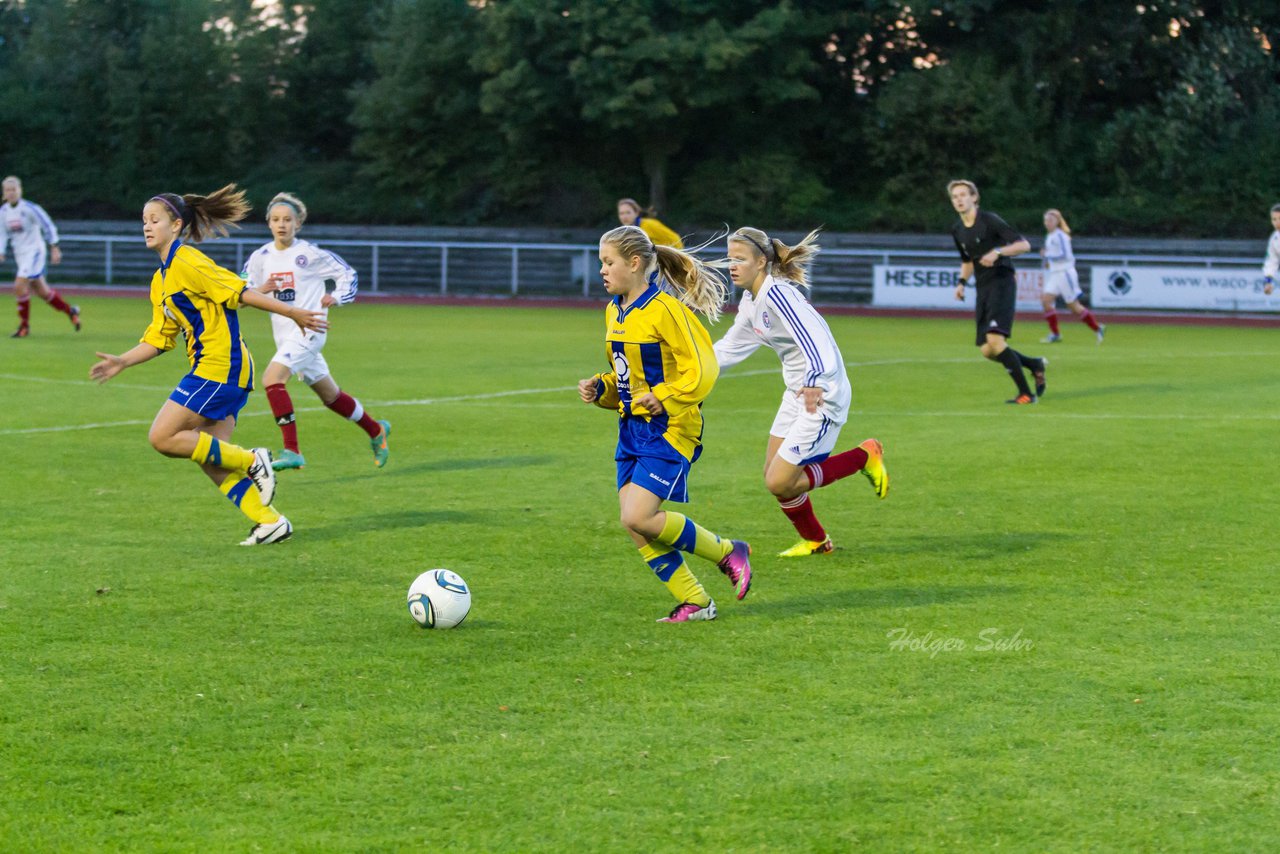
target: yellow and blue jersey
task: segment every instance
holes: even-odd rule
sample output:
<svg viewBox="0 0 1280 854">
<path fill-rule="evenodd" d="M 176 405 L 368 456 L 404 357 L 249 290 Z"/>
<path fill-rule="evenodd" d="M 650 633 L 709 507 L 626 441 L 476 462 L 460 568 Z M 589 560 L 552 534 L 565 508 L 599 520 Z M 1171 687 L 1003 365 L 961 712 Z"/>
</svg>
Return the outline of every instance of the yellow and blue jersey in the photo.
<svg viewBox="0 0 1280 854">
<path fill-rule="evenodd" d="M 174 348 L 179 332 L 184 337 L 192 374 L 200 378 L 245 389 L 253 389 L 254 364 L 248 348 L 241 336 L 237 311 L 246 282 L 234 273 L 219 266 L 201 251 L 175 240 L 167 258 L 153 276 L 150 289 L 153 317 L 141 340 L 163 351 Z"/>
<path fill-rule="evenodd" d="M 709 333 L 689 308 L 652 282 L 646 291 L 624 310 L 618 296 L 606 305 L 606 355 L 614 369 L 598 375 L 598 406 L 618 409 L 620 422 L 618 454 L 671 456 L 667 449 L 652 442 L 659 437 L 685 460 L 693 461 L 700 454 L 703 425 L 701 406 L 720 374 Z M 650 391 L 664 404 L 665 414 L 654 417 L 633 402 Z"/>
</svg>

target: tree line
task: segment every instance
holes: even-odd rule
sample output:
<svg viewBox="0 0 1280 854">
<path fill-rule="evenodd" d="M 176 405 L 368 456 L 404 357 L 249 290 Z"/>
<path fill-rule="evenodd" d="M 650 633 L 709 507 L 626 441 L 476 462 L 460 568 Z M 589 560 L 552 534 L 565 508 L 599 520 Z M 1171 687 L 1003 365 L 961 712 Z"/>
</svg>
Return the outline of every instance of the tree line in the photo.
<svg viewBox="0 0 1280 854">
<path fill-rule="evenodd" d="M 942 186 L 953 176 L 976 180 L 988 204 L 1030 230 L 1045 207 L 1061 207 L 1077 229 L 1096 234 L 1253 235 L 1266 228 L 1266 209 L 1280 198 L 1280 5 L 1273 1 L 1075 0 L 559 0 L 0 0 L 0 171 L 22 176 L 29 195 L 63 218 L 133 216 L 153 193 L 203 191 L 237 180 L 260 204 L 281 188 L 295 190 L 328 222 L 596 226 L 612 222 L 613 201 L 626 195 L 657 204 L 663 219 L 682 228 L 753 222 L 773 228 L 906 231 L 943 229 L 952 217 Z"/>
</svg>

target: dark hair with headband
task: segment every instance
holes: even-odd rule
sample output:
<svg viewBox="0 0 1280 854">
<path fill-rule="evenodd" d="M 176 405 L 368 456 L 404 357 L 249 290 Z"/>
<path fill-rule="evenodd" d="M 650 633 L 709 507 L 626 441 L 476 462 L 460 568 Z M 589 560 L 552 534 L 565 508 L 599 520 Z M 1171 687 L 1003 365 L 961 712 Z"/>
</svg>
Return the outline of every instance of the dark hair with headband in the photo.
<svg viewBox="0 0 1280 854">
<path fill-rule="evenodd" d="M 819 233 L 818 229 L 813 230 L 799 243 L 794 246 L 789 246 L 781 241 L 770 237 L 762 230 L 751 227 L 743 227 L 729 235 L 728 242 L 750 243 L 766 262 L 765 271 L 776 278 L 788 280 L 802 287 L 808 288 L 808 267 L 820 250 L 817 240 Z"/>
<path fill-rule="evenodd" d="M 149 201 L 159 202 L 174 220 L 181 220 L 182 226 L 178 236 L 185 236 L 193 243 L 198 243 L 212 235 L 226 236 L 229 228 L 244 218 L 251 208 L 245 198 L 245 192 L 237 188 L 235 184 L 229 184 L 208 195 L 161 193 L 152 197 Z"/>
</svg>

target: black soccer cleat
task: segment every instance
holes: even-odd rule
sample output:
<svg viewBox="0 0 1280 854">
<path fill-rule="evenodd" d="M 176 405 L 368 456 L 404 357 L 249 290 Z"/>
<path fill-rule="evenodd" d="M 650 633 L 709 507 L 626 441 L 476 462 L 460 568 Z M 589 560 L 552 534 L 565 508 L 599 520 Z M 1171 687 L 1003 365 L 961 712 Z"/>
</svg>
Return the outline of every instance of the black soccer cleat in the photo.
<svg viewBox="0 0 1280 854">
<path fill-rule="evenodd" d="M 1042 397 L 1046 389 L 1046 370 L 1048 363 L 1047 358 L 1039 358 L 1039 368 L 1032 371 L 1033 376 L 1035 383 L 1035 394 L 1037 398 Z"/>
</svg>

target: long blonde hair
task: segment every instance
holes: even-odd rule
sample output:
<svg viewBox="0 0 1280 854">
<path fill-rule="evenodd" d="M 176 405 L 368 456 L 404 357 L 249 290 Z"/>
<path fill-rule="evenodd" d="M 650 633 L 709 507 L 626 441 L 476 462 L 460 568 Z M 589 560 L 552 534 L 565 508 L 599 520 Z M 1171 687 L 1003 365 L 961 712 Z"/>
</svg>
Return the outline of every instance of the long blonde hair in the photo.
<svg viewBox="0 0 1280 854">
<path fill-rule="evenodd" d="M 664 245 L 655 245 L 645 232 L 637 226 L 619 226 L 605 233 L 600 240 L 600 245 L 613 245 L 624 259 L 641 258 L 644 271 L 655 270 L 676 289 L 681 302 L 713 323 L 718 320 L 722 308 L 729 296 L 729 289 L 722 276 L 710 265 L 692 254 L 704 246 L 683 250 Z"/>
<path fill-rule="evenodd" d="M 171 220 L 181 220 L 183 224 L 180 234 L 187 234 L 191 243 L 198 243 L 212 235 L 227 236 L 229 226 L 234 226 L 245 217 L 251 208 L 245 197 L 245 192 L 232 183 L 221 188 L 208 195 L 161 193 L 151 198 L 156 201 L 161 201 L 172 215 Z"/>
<path fill-rule="evenodd" d="M 1058 209 L 1048 209 L 1044 215 L 1053 215 L 1056 219 L 1058 224 L 1058 228 L 1066 234 L 1071 235 L 1072 231 L 1064 217 Z"/>
<path fill-rule="evenodd" d="M 802 287 L 808 288 L 808 267 L 822 248 L 816 243 L 820 229 L 813 230 L 798 244 L 790 246 L 775 238 L 771 238 L 762 230 L 751 227 L 743 227 L 729 235 L 728 240 L 751 246 L 751 251 L 766 260 L 766 271 L 775 278 L 789 280 Z"/>
</svg>

